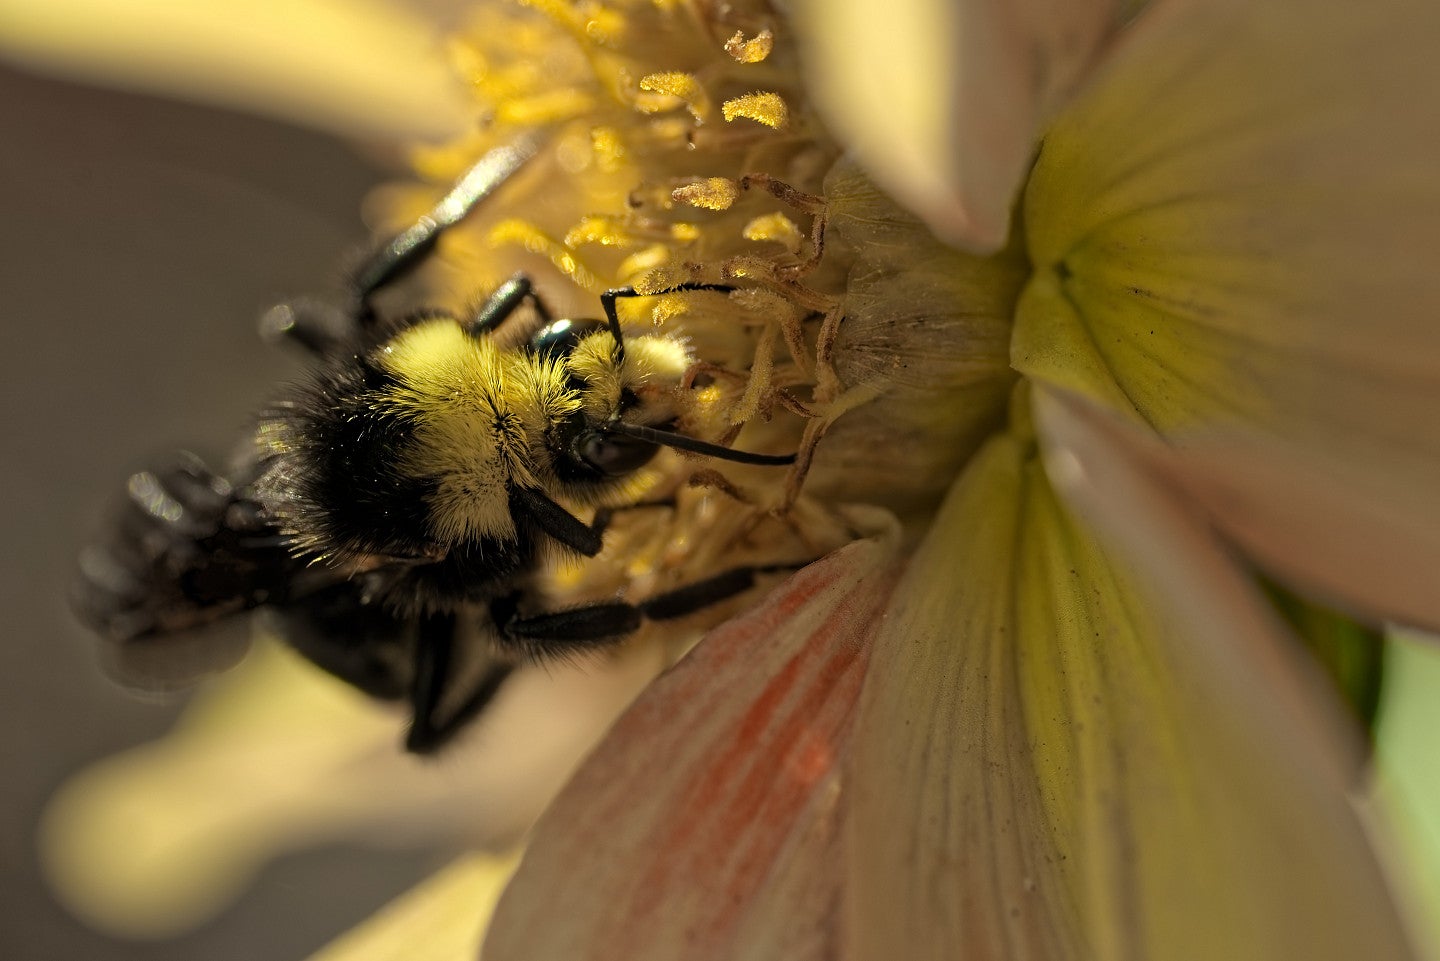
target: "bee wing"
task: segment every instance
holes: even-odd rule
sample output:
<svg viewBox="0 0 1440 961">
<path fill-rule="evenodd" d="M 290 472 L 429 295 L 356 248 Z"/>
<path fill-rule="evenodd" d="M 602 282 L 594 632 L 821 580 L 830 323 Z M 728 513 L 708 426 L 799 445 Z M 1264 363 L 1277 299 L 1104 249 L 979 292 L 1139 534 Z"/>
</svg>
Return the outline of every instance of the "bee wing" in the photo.
<svg viewBox="0 0 1440 961">
<path fill-rule="evenodd" d="M 104 672 L 116 682 L 138 694 L 163 696 L 188 688 L 213 675 L 234 667 L 250 650 L 253 631 L 249 617 L 232 617 L 198 629 L 181 631 L 122 643 L 105 642 L 100 646 L 99 661 Z"/>
<path fill-rule="evenodd" d="M 122 683 L 143 689 L 168 691 L 231 665 L 244 654 L 249 636 L 240 614 L 257 607 L 284 601 L 303 577 L 336 577 L 327 573 L 313 574 L 287 550 L 284 538 L 240 484 L 214 473 L 196 456 L 181 453 L 159 468 L 134 474 L 127 485 L 127 497 L 109 538 L 82 551 L 72 602 L 77 616 L 105 639 L 103 661 Z M 221 629 L 227 620 L 241 622 Z"/>
</svg>

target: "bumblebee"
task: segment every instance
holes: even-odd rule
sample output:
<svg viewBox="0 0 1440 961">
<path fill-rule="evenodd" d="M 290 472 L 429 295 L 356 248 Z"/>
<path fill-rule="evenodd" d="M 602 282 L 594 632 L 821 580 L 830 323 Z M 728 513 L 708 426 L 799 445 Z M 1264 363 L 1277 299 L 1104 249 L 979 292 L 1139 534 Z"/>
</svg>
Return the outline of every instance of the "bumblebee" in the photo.
<svg viewBox="0 0 1440 961">
<path fill-rule="evenodd" d="M 264 410 L 241 465 L 222 475 L 189 454 L 131 479 L 123 518 L 113 538 L 83 553 L 76 605 L 80 617 L 114 645 L 138 648 L 260 608 L 270 612 L 281 636 L 316 664 L 374 696 L 408 702 L 411 720 L 404 746 L 415 753 L 433 753 L 480 713 L 519 664 L 615 643 L 648 621 L 680 617 L 749 589 L 762 568 L 738 567 L 637 603 L 616 600 L 539 613 L 532 599 L 539 570 L 551 556 L 595 557 L 613 511 L 634 508 L 648 485 L 647 467 L 662 446 L 753 465 L 790 465 L 795 457 L 734 450 L 676 432 L 682 379 L 692 360 L 678 339 L 655 334 L 624 339 L 615 303 L 639 295 L 630 287 L 600 295 L 602 319 L 553 318 L 527 277 L 519 275 L 497 288 L 469 318 L 432 310 L 382 322 L 373 306 L 374 295 L 421 263 L 444 230 L 461 219 L 536 153 L 537 141 L 523 141 L 488 153 L 427 216 L 385 245 L 353 274 L 353 304 L 344 310 L 299 302 L 271 312 L 268 325 L 315 355 L 314 375 Z M 461 695 L 453 691 L 470 647 L 460 639 L 476 625 L 489 643 Z M 524 337 L 509 329 L 524 314 L 536 318 Z M 689 283 L 675 289 L 725 292 L 726 285 Z M 594 512 L 587 523 L 567 504 Z"/>
</svg>

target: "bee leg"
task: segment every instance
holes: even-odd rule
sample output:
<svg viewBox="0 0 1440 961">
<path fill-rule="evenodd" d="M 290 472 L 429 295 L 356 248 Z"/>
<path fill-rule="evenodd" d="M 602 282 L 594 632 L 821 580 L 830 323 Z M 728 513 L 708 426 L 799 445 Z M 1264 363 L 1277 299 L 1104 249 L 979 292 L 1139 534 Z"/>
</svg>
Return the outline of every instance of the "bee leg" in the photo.
<svg viewBox="0 0 1440 961">
<path fill-rule="evenodd" d="M 637 606 L 646 619 L 657 621 L 678 619 L 740 594 L 754 587 L 756 575 L 796 569 L 796 565 L 738 566 L 704 579 L 655 595 Z"/>
<path fill-rule="evenodd" d="M 524 273 L 517 273 L 495 290 L 478 310 L 467 326 L 467 333 L 473 338 L 479 338 L 490 334 L 512 315 L 521 304 L 528 300 L 544 324 L 548 325 L 552 319 L 550 313 L 534 290 L 531 280 Z"/>
<path fill-rule="evenodd" d="M 298 346 L 312 355 L 319 357 L 329 356 L 337 352 L 353 333 L 356 322 L 337 306 L 310 298 L 301 298 L 294 301 L 283 302 L 267 310 L 261 317 L 259 326 L 262 338 L 271 343 L 287 342 Z"/>
<path fill-rule="evenodd" d="M 441 699 L 454 673 L 455 634 L 458 621 L 453 613 L 427 615 L 421 622 L 416 642 L 414 672 L 410 694 L 413 719 L 405 740 L 405 750 L 419 754 L 431 754 L 446 744 L 490 703 L 513 669 L 513 664 L 497 663 L 488 665 L 464 701 L 445 718 L 437 717 Z"/>
<path fill-rule="evenodd" d="M 527 516 L 550 537 L 587 557 L 594 557 L 600 552 L 602 545 L 602 535 L 609 518 L 608 511 L 598 515 L 594 525 L 588 525 L 538 490 L 516 487 L 511 490 L 510 496 L 512 511 Z"/>
<path fill-rule="evenodd" d="M 681 291 L 709 291 L 730 292 L 737 289 L 731 285 L 695 282 L 687 282 L 652 293 L 640 293 L 633 286 L 606 290 L 599 297 L 611 332 L 620 353 L 620 359 L 623 360 L 623 341 L 616 306 L 617 299 L 650 296 Z"/>
<path fill-rule="evenodd" d="M 625 602 L 596 603 L 557 612 L 521 617 L 518 610 L 522 595 L 517 593 L 495 601 L 491 606 L 491 615 L 498 630 L 502 644 L 531 659 L 542 660 L 579 651 L 612 646 L 621 638 L 638 630 L 644 620 L 640 608 Z"/>
<path fill-rule="evenodd" d="M 80 581 L 72 594 L 77 615 L 97 632 L 118 643 L 193 628 L 281 597 L 296 568 L 279 535 L 244 493 L 245 477 L 237 477 L 240 487 L 212 471 L 194 454 L 181 453 L 164 467 L 135 474 L 127 484 L 128 500 L 111 537 L 81 554 Z"/>
<path fill-rule="evenodd" d="M 466 217 L 478 204 L 496 190 L 537 152 L 544 141 L 543 134 L 537 132 L 518 136 L 509 143 L 491 150 L 481 157 L 428 212 L 384 244 L 353 271 L 351 281 L 359 308 L 358 315 L 363 324 L 372 322 L 375 316 L 370 301 L 376 292 L 411 272 L 430 254 L 444 231 Z"/>
<path fill-rule="evenodd" d="M 598 536 L 603 536 L 616 514 L 635 510 L 658 509 L 674 509 L 678 501 L 672 496 L 611 507 L 602 507 L 595 510 L 592 523 L 590 529 Z"/>
<path fill-rule="evenodd" d="M 412 617 L 397 616 L 370 598 L 363 579 L 356 578 L 325 586 L 291 602 L 261 610 L 268 630 L 317 666 L 367 694 L 380 700 L 399 701 L 408 696 L 418 621 Z"/>
<path fill-rule="evenodd" d="M 756 574 L 795 569 L 795 565 L 738 567 L 655 596 L 638 604 L 622 602 L 602 602 L 551 613 L 522 617 L 518 616 L 519 594 L 513 595 L 492 603 L 491 613 L 503 642 L 529 657 L 540 659 L 612 645 L 625 636 L 638 630 L 645 620 L 661 621 L 681 618 L 745 592 L 754 586 Z"/>
</svg>

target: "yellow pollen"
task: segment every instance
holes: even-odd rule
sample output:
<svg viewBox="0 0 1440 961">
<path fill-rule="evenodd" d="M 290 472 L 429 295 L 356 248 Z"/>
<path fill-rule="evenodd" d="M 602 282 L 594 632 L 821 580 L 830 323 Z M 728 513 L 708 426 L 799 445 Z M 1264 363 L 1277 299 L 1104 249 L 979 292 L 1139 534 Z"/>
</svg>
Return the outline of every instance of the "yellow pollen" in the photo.
<svg viewBox="0 0 1440 961">
<path fill-rule="evenodd" d="M 641 91 L 660 95 L 660 100 L 637 99 L 636 106 L 641 112 L 655 113 L 674 108 L 677 100 L 683 103 L 697 122 L 702 122 L 712 109 L 709 98 L 704 89 L 693 75 L 681 72 L 665 72 L 647 75 L 640 80 L 638 85 Z"/>
<path fill-rule="evenodd" d="M 483 54 L 472 45 L 456 38 L 452 38 L 446 42 L 446 54 L 455 71 L 470 85 L 477 86 L 483 83 L 489 73 L 489 65 Z"/>
<path fill-rule="evenodd" d="M 522 4 L 538 11 L 583 38 L 598 45 L 606 45 L 618 38 L 624 27 L 624 16 L 616 10 L 608 10 L 598 2 L 571 3 L 563 0 L 519 0 Z"/>
<path fill-rule="evenodd" d="M 622 228 L 618 221 L 612 217 L 592 216 L 584 218 L 568 231 L 564 239 L 564 245 L 571 247 L 576 247 L 586 244 L 597 244 L 603 246 L 629 246 L 634 244 L 634 238 Z"/>
<path fill-rule="evenodd" d="M 738 185 L 732 179 L 721 177 L 713 177 L 675 189 L 672 193 L 673 200 L 710 210 L 727 210 L 739 196 L 740 191 Z"/>
<path fill-rule="evenodd" d="M 760 242 L 768 241 L 778 243 L 793 253 L 798 253 L 803 246 L 804 236 L 798 226 L 784 214 L 776 212 L 753 219 L 743 228 L 742 235 L 748 240 Z"/>
<path fill-rule="evenodd" d="M 505 99 L 496 109 L 495 118 L 497 122 L 522 127 L 529 127 L 547 125 L 580 116 L 592 111 L 594 107 L 594 98 L 588 92 L 573 88 L 562 88 L 532 96 Z"/>
<path fill-rule="evenodd" d="M 645 295 L 661 293 L 669 290 L 692 279 L 691 272 L 679 266 L 662 266 L 635 280 L 633 285 L 638 293 Z"/>
<path fill-rule="evenodd" d="M 662 326 L 668 321 L 690 312 L 690 304 L 688 298 L 679 294 L 659 296 L 655 301 L 652 310 L 652 320 L 657 327 Z"/>
<path fill-rule="evenodd" d="M 788 109 L 782 97 L 774 92 L 756 92 L 726 101 L 722 107 L 722 114 L 727 122 L 743 117 L 774 128 L 783 128 L 788 122 Z"/>
<path fill-rule="evenodd" d="M 768 29 L 763 29 L 752 39 L 746 40 L 743 31 L 738 31 L 725 43 L 724 48 L 728 54 L 740 63 L 757 63 L 766 59 L 774 48 L 774 34 Z"/>
<path fill-rule="evenodd" d="M 603 172 L 612 173 L 620 169 L 623 164 L 626 154 L 623 138 L 614 127 L 595 127 L 592 131 L 592 143 L 599 167 Z"/>
<path fill-rule="evenodd" d="M 623 260 L 617 268 L 616 276 L 625 281 L 660 268 L 669 263 L 671 256 L 671 249 L 667 244 L 657 243 L 635 253 Z"/>
<path fill-rule="evenodd" d="M 603 287 L 596 275 L 579 262 L 572 250 L 529 222 L 516 218 L 512 218 L 496 223 L 487 236 L 488 243 L 493 247 L 518 246 L 530 252 L 546 257 L 558 269 L 581 287 L 598 293 Z"/>
</svg>

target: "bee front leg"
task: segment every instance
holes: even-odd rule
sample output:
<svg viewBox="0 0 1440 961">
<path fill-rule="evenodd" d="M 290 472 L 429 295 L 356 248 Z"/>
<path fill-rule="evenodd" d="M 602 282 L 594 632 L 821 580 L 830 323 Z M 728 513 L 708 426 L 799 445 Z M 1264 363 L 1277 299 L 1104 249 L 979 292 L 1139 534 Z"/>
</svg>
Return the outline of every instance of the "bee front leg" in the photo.
<svg viewBox="0 0 1440 961">
<path fill-rule="evenodd" d="M 518 136 L 509 143 L 491 150 L 480 158 L 427 213 L 383 244 L 353 271 L 351 279 L 359 307 L 358 316 L 364 324 L 375 320 L 370 300 L 380 290 L 409 274 L 427 258 L 445 231 L 463 219 L 482 201 L 493 193 L 534 156 L 545 140 L 544 134 L 538 131 Z"/>
</svg>

